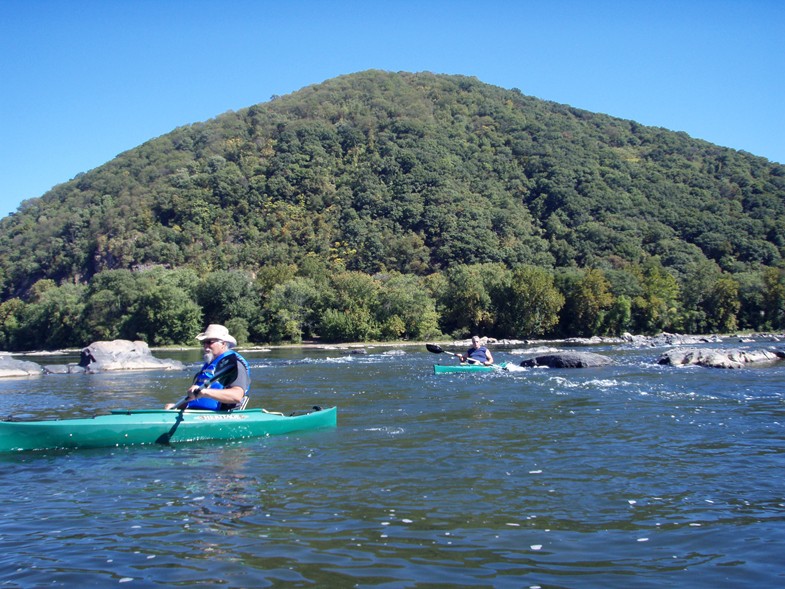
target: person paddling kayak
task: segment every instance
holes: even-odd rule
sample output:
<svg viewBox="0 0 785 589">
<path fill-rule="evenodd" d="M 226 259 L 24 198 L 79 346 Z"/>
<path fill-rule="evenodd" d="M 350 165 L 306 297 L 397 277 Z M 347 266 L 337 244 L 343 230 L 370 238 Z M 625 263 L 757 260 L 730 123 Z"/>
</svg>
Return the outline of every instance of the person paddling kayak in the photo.
<svg viewBox="0 0 785 589">
<path fill-rule="evenodd" d="M 204 363 L 200 371 L 194 378 L 192 386 L 188 389 L 186 397 L 177 404 L 166 404 L 165 409 L 178 409 L 227 410 L 240 406 L 250 387 L 251 382 L 249 364 L 241 355 L 231 349 L 237 342 L 224 325 L 210 324 L 204 332 L 197 335 L 196 339 L 202 343 L 204 352 Z"/>
<path fill-rule="evenodd" d="M 481 363 L 487 366 L 492 365 L 494 361 L 491 353 L 481 342 L 480 338 L 477 336 L 472 336 L 472 346 L 467 350 L 466 354 L 456 354 L 460 361 L 463 362 Z"/>
</svg>

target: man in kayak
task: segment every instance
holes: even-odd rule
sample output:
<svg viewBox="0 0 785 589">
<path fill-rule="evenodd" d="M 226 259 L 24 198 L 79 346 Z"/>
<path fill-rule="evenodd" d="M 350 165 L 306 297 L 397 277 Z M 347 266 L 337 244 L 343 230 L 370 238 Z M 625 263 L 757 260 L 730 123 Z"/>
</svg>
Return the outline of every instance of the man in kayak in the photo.
<svg viewBox="0 0 785 589">
<path fill-rule="evenodd" d="M 482 343 L 478 336 L 472 336 L 472 347 L 467 350 L 466 354 L 455 354 L 461 362 L 469 362 L 473 364 L 480 363 L 488 366 L 492 365 L 494 361 L 491 352 Z"/>
<path fill-rule="evenodd" d="M 199 373 L 194 377 L 193 384 L 187 391 L 187 396 L 177 404 L 167 404 L 166 409 L 179 409 L 226 410 L 234 408 L 242 404 L 244 398 L 247 394 L 251 384 L 249 363 L 241 355 L 231 349 L 237 342 L 224 325 L 210 324 L 204 332 L 197 335 L 196 339 L 202 343 L 204 352 L 204 363 Z"/>
</svg>

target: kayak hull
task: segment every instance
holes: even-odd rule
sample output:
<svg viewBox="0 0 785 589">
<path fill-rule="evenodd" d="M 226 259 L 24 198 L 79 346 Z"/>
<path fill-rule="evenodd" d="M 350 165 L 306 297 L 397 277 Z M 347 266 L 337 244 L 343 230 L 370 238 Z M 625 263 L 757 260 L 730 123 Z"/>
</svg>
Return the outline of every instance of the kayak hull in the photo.
<svg viewBox="0 0 785 589">
<path fill-rule="evenodd" d="M 225 412 L 186 410 L 117 410 L 107 414 L 88 418 L 41 421 L 0 422 L 0 452 L 67 448 L 94 448 L 152 444 L 164 444 L 211 440 L 232 440 L 288 433 L 337 426 L 337 408 L 333 407 L 298 415 L 286 416 L 261 409 L 253 409 Z"/>
<path fill-rule="evenodd" d="M 452 373 L 463 373 L 492 372 L 505 369 L 506 364 L 495 364 L 490 366 L 486 366 L 481 364 L 464 364 L 446 365 L 434 364 L 433 366 L 435 374 Z"/>
</svg>

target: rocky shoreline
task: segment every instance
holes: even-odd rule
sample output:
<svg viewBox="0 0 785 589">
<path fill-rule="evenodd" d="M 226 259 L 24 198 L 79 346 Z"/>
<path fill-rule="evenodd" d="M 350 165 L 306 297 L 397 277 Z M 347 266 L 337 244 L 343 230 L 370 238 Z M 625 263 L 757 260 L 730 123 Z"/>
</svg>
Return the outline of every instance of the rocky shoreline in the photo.
<svg viewBox="0 0 785 589">
<path fill-rule="evenodd" d="M 626 333 L 620 337 L 604 337 L 528 340 L 485 338 L 488 345 L 499 347 L 532 346 L 585 347 L 601 345 L 623 345 L 644 348 L 670 348 L 657 358 L 656 363 L 661 365 L 678 366 L 693 365 L 716 368 L 740 368 L 752 364 L 772 364 L 785 360 L 785 350 L 772 349 L 768 350 L 723 349 L 711 348 L 710 344 L 747 343 L 777 343 L 785 340 L 785 334 L 766 333 L 721 335 L 691 335 L 664 333 L 653 336 L 635 335 Z M 115 340 L 108 342 L 95 342 L 80 350 L 65 350 L 57 352 L 33 352 L 13 355 L 27 357 L 44 355 L 51 356 L 80 353 L 80 363 L 42 365 L 32 361 L 15 358 L 10 353 L 0 351 L 0 377 L 28 377 L 49 374 L 72 374 L 124 370 L 183 370 L 186 366 L 180 361 L 155 358 L 146 343 L 141 341 Z M 605 366 L 613 362 L 606 357 L 589 351 L 555 351 L 533 356 L 522 361 L 520 365 L 528 367 L 581 368 Z M 299 345 L 263 346 L 242 346 L 237 349 L 251 351 L 267 351 L 277 348 L 292 347 L 340 350 L 348 350 L 352 353 L 367 353 L 367 348 L 424 346 L 425 342 L 394 342 L 331 344 L 307 342 Z M 438 343 L 465 349 L 471 344 L 470 340 L 450 340 Z M 187 350 L 192 348 L 183 347 L 176 350 Z"/>
</svg>

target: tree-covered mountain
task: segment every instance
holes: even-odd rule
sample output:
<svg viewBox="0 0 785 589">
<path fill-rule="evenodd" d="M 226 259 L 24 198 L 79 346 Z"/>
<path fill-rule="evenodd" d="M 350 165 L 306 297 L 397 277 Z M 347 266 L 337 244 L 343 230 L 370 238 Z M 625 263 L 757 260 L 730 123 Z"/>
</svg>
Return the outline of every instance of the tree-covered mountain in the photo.
<svg viewBox="0 0 785 589">
<path fill-rule="evenodd" d="M 371 275 L 386 271 L 424 278 L 460 266 L 498 264 L 511 270 L 524 265 L 563 272 L 599 269 L 618 292 L 630 268 L 645 268 L 654 259 L 686 296 L 703 297 L 719 277 L 732 277 L 743 290 L 758 288 L 765 270 L 780 271 L 785 253 L 785 166 L 751 154 L 721 147 L 674 132 L 530 97 L 464 76 L 368 71 L 339 77 L 206 122 L 180 128 L 148 142 L 27 202 L 0 223 L 0 292 L 3 300 L 29 297 L 42 278 L 58 285 L 83 285 L 104 271 L 156 267 L 193 269 L 199 277 L 224 269 L 257 274 L 260 269 L 288 264 L 301 267 L 316 259 L 327 267 Z"/>
</svg>

